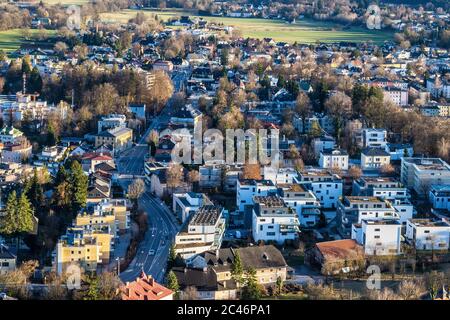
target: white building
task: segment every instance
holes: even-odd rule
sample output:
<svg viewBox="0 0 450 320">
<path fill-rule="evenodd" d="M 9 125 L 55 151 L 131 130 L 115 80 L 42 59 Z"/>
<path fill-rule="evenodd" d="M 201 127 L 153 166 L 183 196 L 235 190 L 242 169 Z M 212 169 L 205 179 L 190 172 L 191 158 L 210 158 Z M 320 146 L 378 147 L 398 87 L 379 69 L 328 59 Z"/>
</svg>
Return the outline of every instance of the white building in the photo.
<svg viewBox="0 0 450 320">
<path fill-rule="evenodd" d="M 255 196 L 254 199 L 255 205 L 253 209 L 252 230 L 253 238 L 255 242 L 262 241 L 274 241 L 282 245 L 286 240 L 293 240 L 298 237 L 299 227 L 299 223 L 296 212 L 287 206 L 282 199 L 276 196 Z"/>
<path fill-rule="evenodd" d="M 351 237 L 364 247 L 364 251 L 366 255 L 397 255 L 401 253 L 401 224 L 396 220 L 362 220 L 361 223 L 352 225 L 352 233 Z"/>
<path fill-rule="evenodd" d="M 320 155 L 320 152 L 327 150 L 334 149 L 336 146 L 336 141 L 333 137 L 329 136 L 325 136 L 317 138 L 313 139 L 313 144 L 314 152 L 317 159 Z"/>
<path fill-rule="evenodd" d="M 126 126 L 126 116 L 121 114 L 109 114 L 111 115 L 102 116 L 100 120 L 98 120 L 98 129 L 97 133 L 110 129 L 119 128 L 125 128 Z"/>
<path fill-rule="evenodd" d="M 429 195 L 429 199 L 434 209 L 439 209 L 446 210 L 450 211 L 450 185 L 432 185 L 430 188 Z"/>
<path fill-rule="evenodd" d="M 203 165 L 199 167 L 199 186 L 202 188 L 219 188 L 222 184 L 222 173 L 224 169 L 222 165 Z"/>
<path fill-rule="evenodd" d="M 294 178 L 298 176 L 298 175 L 297 171 L 293 168 L 275 168 L 271 166 L 265 166 L 263 170 L 264 179 L 272 181 L 275 184 L 288 184 L 293 183 Z"/>
<path fill-rule="evenodd" d="M 237 181 L 236 202 L 236 206 L 240 212 L 244 212 L 246 207 L 252 207 L 254 203 L 253 202 L 253 196 L 265 196 L 270 193 L 275 194 L 277 189 L 273 182 L 268 180 L 241 179 Z"/>
<path fill-rule="evenodd" d="M 378 147 L 383 148 L 386 146 L 387 142 L 387 131 L 384 129 L 366 128 L 362 130 L 362 147 L 366 148 L 367 147 Z"/>
<path fill-rule="evenodd" d="M 207 196 L 202 193 L 189 192 L 185 193 L 173 193 L 173 203 L 172 208 L 178 219 L 184 224 L 201 206 L 206 205 L 211 203 Z"/>
<path fill-rule="evenodd" d="M 450 225 L 447 221 L 443 220 L 434 221 L 430 219 L 412 219 L 407 221 L 405 238 L 418 250 L 448 250 L 449 246 L 450 230 Z"/>
<path fill-rule="evenodd" d="M 38 101 L 38 95 L 34 94 L 25 94 L 18 92 L 16 96 L 12 96 L 12 99 L 8 99 L 4 96 L 0 96 L 0 113 L 5 123 L 12 121 L 23 121 L 25 114 L 31 120 L 36 120 L 41 121 L 47 118 L 48 114 L 55 109 L 53 106 L 48 106 L 46 101 Z"/>
<path fill-rule="evenodd" d="M 341 177 L 335 174 L 333 174 L 325 170 L 307 169 L 300 173 L 298 179 L 296 178 L 294 182 L 301 184 L 304 188 L 312 191 L 320 203 L 321 208 L 330 209 L 336 208 L 339 199 L 342 195 L 343 191 L 343 182 Z"/>
<path fill-rule="evenodd" d="M 370 148 L 366 148 L 361 151 L 361 168 L 364 170 L 378 169 L 385 165 L 391 164 L 390 163 L 390 157 L 389 153 L 380 148 L 376 148 L 368 147 Z"/>
<path fill-rule="evenodd" d="M 291 208 L 296 212 L 299 218 L 300 225 L 304 227 L 312 227 L 316 225 L 319 221 L 320 217 L 320 203 L 312 191 L 305 189 L 299 184 L 277 184 L 279 195 L 283 200 L 287 206 Z"/>
<path fill-rule="evenodd" d="M 403 157 L 412 157 L 414 153 L 414 152 L 413 148 L 411 144 L 394 144 L 388 143 L 385 148 L 385 150 L 390 156 L 391 160 L 395 161 L 399 161 Z"/>
<path fill-rule="evenodd" d="M 319 166 L 322 168 L 332 169 L 337 168 L 341 170 L 348 170 L 348 162 L 349 158 L 348 154 L 345 150 L 341 149 L 336 149 L 334 150 L 325 150 L 321 152 L 320 151 Z"/>
<path fill-rule="evenodd" d="M 401 181 L 406 187 L 414 190 L 419 195 L 427 195 L 431 185 L 438 184 L 450 184 L 450 165 L 441 159 L 439 158 L 407 158 L 403 157 L 401 163 Z"/>
<path fill-rule="evenodd" d="M 383 91 L 384 95 L 384 101 L 388 102 L 392 102 L 398 106 L 407 106 L 408 104 L 408 90 L 395 87 L 385 87 Z"/>
<path fill-rule="evenodd" d="M 197 212 L 190 219 L 189 223 L 185 224 L 182 230 L 175 236 L 175 252 L 188 261 L 197 255 L 206 251 L 219 249 L 221 245 L 225 228 L 225 220 L 223 217 L 224 210 L 221 206 L 207 205 L 199 208 Z"/>
<path fill-rule="evenodd" d="M 337 223 L 339 230 L 344 236 L 351 236 L 351 227 L 355 222 L 360 224 L 362 220 L 381 220 L 386 219 L 391 220 L 393 219 L 398 220 L 399 218 L 398 214 L 389 201 L 374 197 L 356 196 L 347 196 L 338 202 L 337 215 Z"/>
</svg>

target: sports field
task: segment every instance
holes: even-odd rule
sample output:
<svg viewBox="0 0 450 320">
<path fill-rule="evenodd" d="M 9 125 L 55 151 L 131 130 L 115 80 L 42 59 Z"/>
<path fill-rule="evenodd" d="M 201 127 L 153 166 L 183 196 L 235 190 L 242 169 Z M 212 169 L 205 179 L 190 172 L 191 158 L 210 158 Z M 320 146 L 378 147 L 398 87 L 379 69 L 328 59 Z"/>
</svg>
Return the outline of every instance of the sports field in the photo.
<svg viewBox="0 0 450 320">
<path fill-rule="evenodd" d="M 290 24 L 280 20 L 275 20 L 248 18 L 209 17 L 202 17 L 207 21 L 235 27 L 241 31 L 244 37 L 262 38 L 267 37 L 272 38 L 277 41 L 305 43 L 324 42 L 335 42 L 344 41 L 357 42 L 372 41 L 376 43 L 380 43 L 393 38 L 393 33 L 385 31 L 371 30 L 361 27 L 353 27 L 346 29 L 339 25 L 329 22 L 325 22 L 310 20 L 298 20 L 295 24 Z M 105 13 L 100 16 L 104 21 L 125 23 L 131 18 L 135 16 L 138 10 L 125 10 L 115 13 Z M 167 20 L 170 18 L 183 15 L 188 15 L 192 17 L 200 17 L 181 11 L 177 11 L 169 10 L 165 11 L 147 10 L 139 10 L 147 15 L 158 15 L 159 19 Z"/>
<path fill-rule="evenodd" d="M 29 29 L 26 35 L 23 29 L 12 29 L 5 31 L 0 31 L 0 50 L 7 52 L 13 51 L 18 49 L 22 44 L 27 43 L 37 45 L 41 42 L 37 39 L 40 31 L 36 29 Z M 52 35 L 56 32 L 52 30 L 45 30 L 48 37 Z M 27 35 L 27 39 L 23 36 Z"/>
</svg>

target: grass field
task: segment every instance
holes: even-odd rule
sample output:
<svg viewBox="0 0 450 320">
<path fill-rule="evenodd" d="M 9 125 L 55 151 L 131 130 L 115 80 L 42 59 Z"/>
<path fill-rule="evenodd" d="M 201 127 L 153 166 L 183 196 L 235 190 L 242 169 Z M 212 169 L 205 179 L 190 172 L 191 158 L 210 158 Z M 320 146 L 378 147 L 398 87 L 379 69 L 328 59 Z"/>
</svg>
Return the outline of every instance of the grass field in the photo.
<svg viewBox="0 0 450 320">
<path fill-rule="evenodd" d="M 372 41 L 376 43 L 380 43 L 393 38 L 393 34 L 389 32 L 376 30 L 371 30 L 360 27 L 353 27 L 345 30 L 339 25 L 329 22 L 324 22 L 309 20 L 300 20 L 294 24 L 288 24 L 280 20 L 274 20 L 247 18 L 209 17 L 203 17 L 206 21 L 219 23 L 237 28 L 242 31 L 244 37 L 262 38 L 269 37 L 277 41 L 305 43 L 324 42 L 333 42 L 346 41 L 357 42 Z M 131 18 L 135 16 L 138 10 L 125 10 L 115 13 L 105 13 L 101 15 L 102 20 L 110 22 L 116 22 L 125 23 Z M 160 19 L 166 20 L 176 16 L 184 15 L 196 16 L 180 11 L 167 10 L 169 11 L 143 10 L 146 15 L 152 15 L 157 14 Z"/>
<path fill-rule="evenodd" d="M 23 29 L 11 29 L 13 30 L 0 31 L 0 50 L 7 52 L 13 51 L 18 49 L 22 44 L 27 43 L 39 45 L 39 41 L 37 39 L 38 33 L 39 35 L 39 30 L 35 29 L 29 29 L 29 39 L 24 39 Z M 52 35 L 56 32 L 52 30 L 45 30 L 48 36 Z"/>
</svg>

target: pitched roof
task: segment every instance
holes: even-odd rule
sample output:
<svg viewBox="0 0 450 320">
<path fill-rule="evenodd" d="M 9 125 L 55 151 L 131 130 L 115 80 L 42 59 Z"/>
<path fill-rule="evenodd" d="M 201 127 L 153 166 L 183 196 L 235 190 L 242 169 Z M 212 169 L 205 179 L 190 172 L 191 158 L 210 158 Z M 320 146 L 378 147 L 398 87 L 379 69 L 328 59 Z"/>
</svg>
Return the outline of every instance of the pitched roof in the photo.
<svg viewBox="0 0 450 320">
<path fill-rule="evenodd" d="M 5 246 L 0 244 L 0 259 L 14 259 L 16 258 Z"/>
<path fill-rule="evenodd" d="M 361 246 L 357 244 L 356 240 L 350 239 L 343 239 L 345 240 L 340 240 L 321 242 L 316 244 L 316 246 L 322 255 L 326 259 L 342 259 L 356 253 L 361 250 Z"/>
<path fill-rule="evenodd" d="M 173 291 L 163 286 L 155 281 L 151 275 L 146 275 L 143 271 L 138 279 L 130 283 L 127 282 L 125 286 L 121 287 L 121 296 L 122 300 L 160 300 L 164 298 L 168 297 L 173 294 Z"/>
</svg>

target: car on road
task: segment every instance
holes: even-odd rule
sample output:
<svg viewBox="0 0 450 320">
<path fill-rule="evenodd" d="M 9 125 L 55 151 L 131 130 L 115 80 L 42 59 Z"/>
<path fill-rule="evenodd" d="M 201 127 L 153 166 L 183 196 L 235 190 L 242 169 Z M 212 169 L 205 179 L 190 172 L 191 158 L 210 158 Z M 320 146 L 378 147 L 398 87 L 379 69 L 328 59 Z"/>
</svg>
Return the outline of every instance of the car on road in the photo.
<svg viewBox="0 0 450 320">
<path fill-rule="evenodd" d="M 155 254 L 155 250 L 151 249 L 150 249 L 148 253 L 149 253 L 149 255 L 153 256 Z"/>
</svg>

